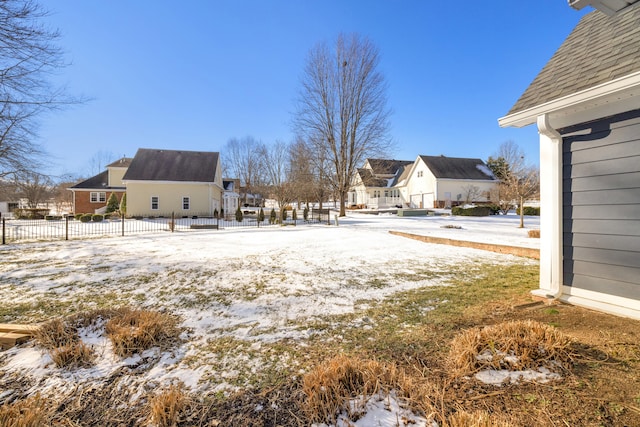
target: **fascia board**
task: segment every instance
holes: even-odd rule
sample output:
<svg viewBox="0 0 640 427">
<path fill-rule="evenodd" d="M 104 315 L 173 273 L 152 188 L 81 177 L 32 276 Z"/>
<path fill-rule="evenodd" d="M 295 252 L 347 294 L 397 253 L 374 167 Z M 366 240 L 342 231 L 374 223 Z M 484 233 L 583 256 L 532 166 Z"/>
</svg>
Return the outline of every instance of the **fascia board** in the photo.
<svg viewBox="0 0 640 427">
<path fill-rule="evenodd" d="M 537 117 L 545 113 L 550 115 L 552 119 L 556 116 L 569 116 L 575 113 L 605 105 L 611 105 L 620 101 L 625 101 L 631 98 L 640 98 L 640 72 L 635 72 L 624 77 L 548 102 L 529 109 L 506 116 L 498 119 L 499 127 L 521 127 L 536 123 Z"/>
</svg>

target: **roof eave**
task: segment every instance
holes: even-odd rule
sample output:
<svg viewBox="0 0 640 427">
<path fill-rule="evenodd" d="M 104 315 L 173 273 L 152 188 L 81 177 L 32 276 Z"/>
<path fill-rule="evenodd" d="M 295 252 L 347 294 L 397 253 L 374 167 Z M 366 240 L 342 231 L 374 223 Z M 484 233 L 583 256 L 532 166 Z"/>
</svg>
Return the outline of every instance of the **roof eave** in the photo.
<svg viewBox="0 0 640 427">
<path fill-rule="evenodd" d="M 543 114 L 549 114 L 556 128 L 573 124 L 571 117 L 582 115 L 581 122 L 589 120 L 589 111 L 596 114 L 592 119 L 598 118 L 596 113 L 604 107 L 611 109 L 616 105 L 623 111 L 631 109 L 633 105 L 640 105 L 640 71 L 628 75 L 606 83 L 601 84 L 585 90 L 553 100 L 537 106 L 508 115 L 498 119 L 499 127 L 522 127 L 536 123 L 537 117 Z M 615 114 L 617 111 L 610 114 Z"/>
<path fill-rule="evenodd" d="M 591 6 L 596 9 L 604 13 L 609 16 L 613 16 L 618 12 L 626 8 L 638 0 L 568 0 L 569 5 L 576 10 L 580 10 L 587 6 Z"/>
</svg>

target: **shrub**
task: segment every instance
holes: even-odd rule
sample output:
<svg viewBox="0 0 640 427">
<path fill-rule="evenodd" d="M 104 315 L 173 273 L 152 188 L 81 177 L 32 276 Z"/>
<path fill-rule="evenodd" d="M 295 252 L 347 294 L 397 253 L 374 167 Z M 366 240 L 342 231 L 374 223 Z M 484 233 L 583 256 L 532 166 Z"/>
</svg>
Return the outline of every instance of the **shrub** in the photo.
<svg viewBox="0 0 640 427">
<path fill-rule="evenodd" d="M 218 208 L 214 209 L 213 213 L 213 217 L 215 218 L 219 218 L 219 213 L 217 209 Z"/>
<path fill-rule="evenodd" d="M 242 222 L 244 218 L 243 215 L 243 213 L 240 207 L 239 205 L 235 213 L 235 220 L 238 222 Z"/>
<path fill-rule="evenodd" d="M 112 192 L 109 197 L 107 201 L 106 208 L 106 213 L 116 212 L 119 208 L 120 203 L 119 202 L 116 195 Z"/>
<path fill-rule="evenodd" d="M 94 222 L 99 222 L 103 221 L 104 217 L 103 215 L 99 214 L 94 214 L 91 216 L 91 220 Z"/>
<path fill-rule="evenodd" d="M 478 206 L 469 208 L 465 208 L 457 206 L 452 208 L 452 215 L 467 216 L 489 216 L 491 211 L 489 207 L 483 206 Z"/>
<path fill-rule="evenodd" d="M 523 211 L 525 216 L 540 216 L 540 207 L 537 207 L 525 206 Z M 516 211 L 517 214 L 520 215 L 520 208 L 517 208 Z"/>
<path fill-rule="evenodd" d="M 294 208 L 292 211 L 292 219 L 294 222 L 297 221 L 297 210 Z"/>
<path fill-rule="evenodd" d="M 86 223 L 91 221 L 92 219 L 92 214 L 82 214 L 79 219 L 80 219 L 81 222 Z"/>
<path fill-rule="evenodd" d="M 265 218 L 264 212 L 262 208 L 260 208 L 258 215 L 258 222 L 263 222 Z"/>
<path fill-rule="evenodd" d="M 155 346 L 167 347 L 171 343 L 177 340 L 180 332 L 177 326 L 177 319 L 171 315 L 155 311 L 123 308 L 115 315 L 109 319 L 105 325 L 106 333 L 113 345 L 114 353 L 121 357 L 128 357 L 136 353 L 140 353 Z"/>
<path fill-rule="evenodd" d="M 120 202 L 119 211 L 124 215 L 126 215 L 127 209 L 127 194 L 125 193 L 122 198 Z"/>
<path fill-rule="evenodd" d="M 47 401 L 38 394 L 22 400 L 18 400 L 11 403 L 6 403 L 0 406 L 0 425 L 7 427 L 38 427 L 46 425 L 50 425 L 50 415 L 47 408 L 48 406 Z"/>
<path fill-rule="evenodd" d="M 303 211 L 303 219 L 306 221 L 308 221 L 309 211 L 308 205 L 307 207 L 306 205 Z"/>
<path fill-rule="evenodd" d="M 274 209 L 272 207 L 271 213 L 270 211 L 269 223 L 271 224 L 275 224 L 276 222 L 276 214 Z"/>
<path fill-rule="evenodd" d="M 282 210 L 282 214 L 281 215 L 283 224 L 287 219 L 288 217 L 286 206 L 285 209 Z"/>
<path fill-rule="evenodd" d="M 54 220 L 58 220 L 62 219 L 62 216 L 56 215 L 46 215 L 45 218 L 45 220 L 49 221 Z"/>
<path fill-rule="evenodd" d="M 74 219 L 77 220 L 81 220 L 81 217 L 86 214 L 81 213 L 78 213 L 74 214 Z"/>
<path fill-rule="evenodd" d="M 533 238 L 540 238 L 540 231 L 539 229 L 535 229 L 533 230 L 529 230 L 528 233 L 528 237 Z"/>
</svg>

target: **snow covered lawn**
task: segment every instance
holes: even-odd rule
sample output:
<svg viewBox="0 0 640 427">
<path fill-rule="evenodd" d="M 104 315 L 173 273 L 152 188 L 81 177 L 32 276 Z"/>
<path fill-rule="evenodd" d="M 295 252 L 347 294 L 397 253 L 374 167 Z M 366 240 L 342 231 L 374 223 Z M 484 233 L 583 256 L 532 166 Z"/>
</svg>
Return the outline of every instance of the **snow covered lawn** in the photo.
<svg viewBox="0 0 640 427">
<path fill-rule="evenodd" d="M 97 308 L 127 306 L 165 310 L 182 317 L 184 330 L 182 345 L 170 352 L 150 351 L 126 360 L 116 357 L 108 341 L 101 337 L 100 330 L 83 330 L 85 342 L 94 346 L 99 359 L 94 367 L 68 371 L 54 367 L 48 354 L 31 343 L 0 353 L 1 401 L 14 393 L 10 380 L 20 377 L 32 390 L 47 394 L 71 392 L 79 383 L 105 380 L 123 367 L 140 368 L 128 380 L 130 387 L 139 389 L 140 394 L 153 387 L 180 381 L 195 391 L 212 392 L 250 384 L 252 375 L 268 368 L 296 370 L 299 362 L 292 354 L 267 351 L 280 342 L 294 342 L 302 349 L 310 338 L 337 339 L 317 325 L 331 321 L 331 316 L 352 313 L 356 327 L 374 328 L 369 319 L 358 317 L 358 312 L 402 291 L 447 284 L 449 271 L 478 263 L 493 264 L 530 263 L 534 261 L 472 249 L 427 244 L 389 234 L 393 230 L 465 240 L 535 247 L 539 240 L 527 238 L 527 229 L 518 229 L 516 216 L 479 218 L 451 217 L 398 218 L 392 215 L 349 214 L 338 226 L 317 225 L 259 229 L 164 233 L 99 239 L 7 245 L 0 248 L 0 322 L 24 323 L 45 321 L 55 317 Z M 526 226 L 538 229 L 537 218 L 527 218 Z M 442 228 L 446 225 L 455 225 L 461 228 Z"/>
</svg>

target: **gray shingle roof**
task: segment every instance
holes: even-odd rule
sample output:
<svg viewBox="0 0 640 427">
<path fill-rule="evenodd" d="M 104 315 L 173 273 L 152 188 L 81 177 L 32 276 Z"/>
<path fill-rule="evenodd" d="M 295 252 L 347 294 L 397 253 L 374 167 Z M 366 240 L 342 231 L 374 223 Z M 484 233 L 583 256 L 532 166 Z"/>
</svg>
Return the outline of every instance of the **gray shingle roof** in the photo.
<svg viewBox="0 0 640 427">
<path fill-rule="evenodd" d="M 597 11 L 593 11 L 582 18 L 575 28 L 511 109 L 508 115 L 523 111 L 562 97 L 573 94 L 636 72 L 640 71 L 640 1 L 611 17 Z"/>
<path fill-rule="evenodd" d="M 159 181 L 196 182 L 214 182 L 219 155 L 220 154 L 216 152 L 183 151 L 156 149 L 139 149 L 136 154 L 122 180 Z"/>
<path fill-rule="evenodd" d="M 119 159 L 108 165 L 106 166 L 109 167 L 127 167 L 131 164 L 132 158 L 123 157 Z"/>
<path fill-rule="evenodd" d="M 424 156 L 419 156 L 436 178 L 455 179 L 490 180 L 496 180 L 486 165 L 481 159 L 465 158 L 454 158 L 442 156 Z"/>
<path fill-rule="evenodd" d="M 374 175 L 393 175 L 402 167 L 408 165 L 413 164 L 413 161 L 396 160 L 386 159 L 367 159 L 368 162 L 372 169 Z"/>
<path fill-rule="evenodd" d="M 108 185 L 108 171 L 104 171 L 99 174 L 87 179 L 69 188 L 72 189 L 99 189 L 103 190 L 111 187 L 106 186 Z M 119 186 L 114 188 L 120 188 Z"/>
</svg>

